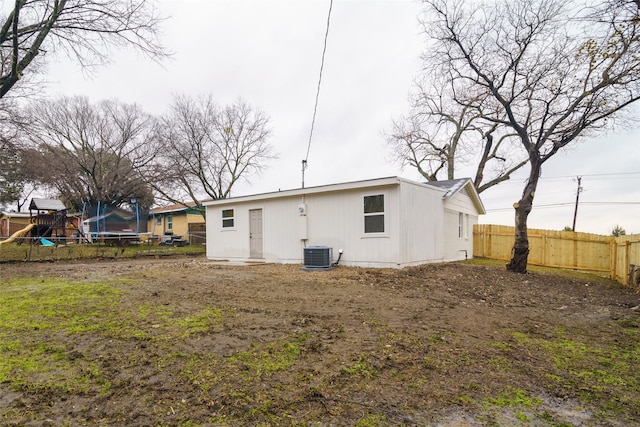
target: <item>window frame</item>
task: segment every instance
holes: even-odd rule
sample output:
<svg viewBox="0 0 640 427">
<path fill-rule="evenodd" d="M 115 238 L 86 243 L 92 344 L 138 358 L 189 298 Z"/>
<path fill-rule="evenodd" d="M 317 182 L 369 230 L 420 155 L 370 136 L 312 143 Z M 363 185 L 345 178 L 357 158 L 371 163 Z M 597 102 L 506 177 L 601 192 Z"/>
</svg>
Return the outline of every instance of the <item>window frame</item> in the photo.
<svg viewBox="0 0 640 427">
<path fill-rule="evenodd" d="M 222 230 L 231 230 L 235 229 L 236 225 L 235 220 L 236 219 L 235 212 L 235 208 L 228 208 L 226 209 L 221 209 L 221 226 Z M 229 212 L 230 211 L 231 212 L 231 216 L 225 216 L 225 212 Z M 231 225 L 225 225 L 225 222 L 228 222 L 231 221 Z"/>
<path fill-rule="evenodd" d="M 167 230 L 172 231 L 173 229 L 173 216 L 172 214 L 168 214 L 166 217 Z"/>
<path fill-rule="evenodd" d="M 371 193 L 363 194 L 361 200 L 362 230 L 362 237 L 375 237 L 388 236 L 388 196 L 387 192 L 373 192 Z M 379 197 L 382 196 L 382 211 L 365 212 L 366 204 L 365 200 L 370 197 Z M 382 223 L 383 231 L 367 231 L 366 220 L 367 217 L 375 217 L 380 215 L 382 218 Z"/>
</svg>

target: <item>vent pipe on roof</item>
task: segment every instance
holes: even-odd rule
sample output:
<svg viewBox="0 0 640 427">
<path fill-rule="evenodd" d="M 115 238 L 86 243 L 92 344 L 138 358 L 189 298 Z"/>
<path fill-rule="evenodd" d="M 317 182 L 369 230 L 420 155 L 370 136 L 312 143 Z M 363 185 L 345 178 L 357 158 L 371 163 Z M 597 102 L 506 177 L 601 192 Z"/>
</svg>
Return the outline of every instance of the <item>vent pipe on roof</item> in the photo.
<svg viewBox="0 0 640 427">
<path fill-rule="evenodd" d="M 301 188 L 305 188 L 304 179 L 304 174 L 307 167 L 307 160 L 302 159 L 302 184 Z"/>
</svg>

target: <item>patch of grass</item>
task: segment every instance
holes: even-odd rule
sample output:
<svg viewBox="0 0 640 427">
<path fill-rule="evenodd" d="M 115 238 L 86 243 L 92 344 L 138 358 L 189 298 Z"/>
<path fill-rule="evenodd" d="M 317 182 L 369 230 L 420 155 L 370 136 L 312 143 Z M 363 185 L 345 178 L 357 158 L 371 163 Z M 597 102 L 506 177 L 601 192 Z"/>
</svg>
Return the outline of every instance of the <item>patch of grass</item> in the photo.
<svg viewBox="0 0 640 427">
<path fill-rule="evenodd" d="M 634 374 L 635 368 L 640 360 L 640 349 L 622 349 L 614 347 L 603 349 L 591 347 L 584 343 L 566 339 L 560 339 L 555 341 L 540 344 L 550 353 L 556 367 L 568 373 L 573 380 L 581 384 L 582 389 L 586 388 L 599 392 L 605 391 L 608 386 L 630 387 L 638 391 L 638 380 Z"/>
<path fill-rule="evenodd" d="M 554 370 L 544 373 L 550 388 L 559 388 L 601 409 L 599 414 L 604 417 L 617 416 L 623 412 L 637 413 L 640 409 L 640 381 L 637 375 L 637 368 L 640 363 L 640 339 L 613 340 L 608 344 L 595 345 L 589 342 L 568 338 L 570 334 L 563 329 L 556 329 L 555 337 L 543 339 L 533 338 L 521 333 L 514 337 L 518 344 L 533 349 L 541 349 L 553 363 Z"/>
<path fill-rule="evenodd" d="M 149 304 L 144 306 L 144 310 L 146 314 L 145 318 L 149 317 L 152 315 L 154 319 L 157 319 L 165 323 L 173 323 L 173 318 L 175 313 L 173 309 L 165 306 L 158 306 L 155 304 Z"/>
<path fill-rule="evenodd" d="M 623 328 L 625 335 L 627 335 L 633 339 L 637 341 L 640 337 L 640 316 L 635 316 L 633 317 L 628 317 L 616 320 L 618 325 Z"/>
<path fill-rule="evenodd" d="M 531 338 L 529 334 L 518 332 L 513 332 L 511 335 L 514 340 L 515 340 L 516 344 L 520 346 L 524 346 L 528 343 L 530 342 Z"/>
<path fill-rule="evenodd" d="M 110 388 L 110 383 L 104 379 L 101 371 L 96 363 L 79 358 L 62 347 L 56 346 L 46 343 L 35 345 L 25 345 L 10 351 L 0 351 L 0 383 L 9 383 L 14 390 L 32 393 L 44 391 L 55 391 L 66 393 L 84 394 L 90 391 L 103 392 Z"/>
<path fill-rule="evenodd" d="M 240 369 L 254 373 L 258 376 L 262 374 L 271 374 L 278 371 L 283 371 L 294 364 L 298 360 L 302 346 L 308 337 L 304 335 L 283 342 L 279 341 L 266 344 L 266 346 L 254 346 L 246 351 L 238 353 L 228 358 L 227 362 L 239 365 Z"/>
<path fill-rule="evenodd" d="M 531 396 L 524 390 L 509 387 L 501 393 L 498 397 L 485 399 L 483 403 L 493 406 L 500 407 L 519 408 L 517 407 L 534 408 L 544 402 L 541 399 Z"/>
<path fill-rule="evenodd" d="M 101 284 L 91 284 L 65 281 L 61 279 L 41 279 L 37 281 L 22 279 L 18 279 L 8 282 L 4 282 L 0 288 L 0 331 L 14 333 L 40 331 L 40 332 L 61 331 L 71 334 L 97 330 L 103 328 L 104 313 L 110 311 L 110 307 L 119 301 L 119 291 L 112 286 Z"/>
<path fill-rule="evenodd" d="M 435 370 L 439 369 L 442 363 L 443 363 L 439 358 L 427 355 L 422 358 L 422 365 L 425 369 L 430 370 Z"/>
<path fill-rule="evenodd" d="M 194 256 L 203 255 L 207 248 L 203 245 L 188 245 L 181 247 L 160 246 L 156 243 L 133 244 L 122 247 L 106 245 L 102 243 L 98 244 L 77 244 L 59 245 L 55 247 L 45 247 L 39 244 L 30 245 L 25 243 L 20 245 L 16 244 L 0 245 L 0 262 L 35 261 L 53 261 L 87 259 L 104 258 L 135 258 L 149 256 L 189 255 Z"/>
<path fill-rule="evenodd" d="M 0 382 L 10 384 L 14 389 L 26 391 L 53 390 L 70 393 L 86 393 L 91 390 L 102 392 L 110 387 L 96 363 L 85 359 L 80 353 L 55 344 L 51 337 L 58 335 L 70 336 L 91 333 L 97 333 L 113 337 L 128 337 L 141 334 L 139 330 L 116 313 L 113 307 L 119 304 L 120 294 L 117 288 L 108 284 L 72 282 L 57 278 L 42 278 L 37 280 L 19 279 L 4 281 L 0 287 Z"/>
<path fill-rule="evenodd" d="M 153 340 L 157 341 L 171 339 L 177 336 L 184 339 L 194 336 L 212 332 L 223 327 L 223 320 L 224 314 L 222 310 L 214 307 L 207 307 L 195 313 L 186 316 L 177 312 L 170 306 L 159 305 L 150 303 L 140 305 L 136 310 L 135 317 L 139 320 L 147 321 L 152 324 L 152 328 L 159 330 L 162 333 L 154 335 Z"/>
<path fill-rule="evenodd" d="M 366 378 L 370 378 L 374 376 L 374 370 L 367 364 L 366 357 L 361 356 L 358 361 L 346 367 L 340 368 L 340 374 L 346 376 L 359 375 Z"/>
<path fill-rule="evenodd" d="M 429 342 L 434 344 L 439 343 L 446 343 L 446 339 L 444 335 L 433 335 L 429 337 Z"/>
<path fill-rule="evenodd" d="M 489 344 L 490 347 L 493 348 L 501 350 L 505 352 L 511 352 L 512 350 L 511 346 L 509 343 L 503 342 L 494 342 Z"/>
<path fill-rule="evenodd" d="M 474 400 L 471 396 L 467 395 L 460 395 L 462 396 L 458 396 L 456 400 L 459 404 L 466 406 L 473 404 L 474 404 L 475 401 Z"/>
<path fill-rule="evenodd" d="M 208 332 L 214 328 L 222 326 L 222 311 L 214 308 L 207 308 L 192 316 L 189 316 L 179 320 L 176 324 L 184 330 L 182 334 L 183 338 Z"/>
<path fill-rule="evenodd" d="M 492 369 L 498 372 L 507 372 L 512 369 L 512 365 L 510 360 L 504 357 L 494 357 L 487 360 L 487 362 Z"/>
<path fill-rule="evenodd" d="M 214 386 L 221 381 L 219 370 L 219 360 L 213 355 L 199 355 L 193 354 L 188 357 L 188 361 L 184 365 L 184 367 L 180 370 L 180 374 L 186 378 L 190 383 L 196 386 L 202 391 L 206 393 Z"/>
<path fill-rule="evenodd" d="M 369 415 L 360 419 L 356 425 L 356 427 L 371 427 L 384 426 L 388 425 L 388 421 L 386 417 L 382 415 Z"/>
</svg>

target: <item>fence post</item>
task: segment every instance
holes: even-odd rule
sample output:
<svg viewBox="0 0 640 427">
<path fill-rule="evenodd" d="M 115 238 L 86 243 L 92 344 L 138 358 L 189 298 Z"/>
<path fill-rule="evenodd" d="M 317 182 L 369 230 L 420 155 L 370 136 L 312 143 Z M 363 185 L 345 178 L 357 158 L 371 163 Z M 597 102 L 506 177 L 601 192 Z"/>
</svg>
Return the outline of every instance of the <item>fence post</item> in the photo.
<svg viewBox="0 0 640 427">
<path fill-rule="evenodd" d="M 489 228 L 487 225 L 483 225 L 482 231 L 483 235 L 483 257 L 485 257 L 489 258 L 490 253 L 489 248 L 490 247 L 489 242 Z"/>
<path fill-rule="evenodd" d="M 625 243 L 625 270 L 629 268 L 630 260 L 630 244 L 632 243 L 628 239 Z M 625 284 L 628 285 L 630 284 L 629 277 L 628 275 L 625 275 Z"/>
<path fill-rule="evenodd" d="M 615 238 L 611 241 L 610 246 L 610 277 L 612 280 L 616 280 L 617 266 L 617 241 Z"/>
</svg>

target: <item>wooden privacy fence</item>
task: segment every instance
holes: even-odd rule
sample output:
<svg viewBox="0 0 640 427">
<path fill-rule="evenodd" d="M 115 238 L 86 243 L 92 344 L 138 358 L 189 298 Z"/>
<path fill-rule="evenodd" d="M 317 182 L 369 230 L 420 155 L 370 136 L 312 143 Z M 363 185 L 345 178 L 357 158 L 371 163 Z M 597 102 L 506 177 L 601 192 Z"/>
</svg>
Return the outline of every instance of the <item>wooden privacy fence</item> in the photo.
<svg viewBox="0 0 640 427">
<path fill-rule="evenodd" d="M 640 234 L 617 237 L 567 231 L 559 231 L 535 229 L 529 229 L 528 234 L 530 251 L 528 259 L 528 264 L 591 271 L 606 273 L 614 280 L 627 284 L 636 284 L 640 273 Z M 474 257 L 480 257 L 503 260 L 507 261 L 511 259 L 511 254 L 514 241 L 514 227 L 509 226 L 485 224 L 476 224 L 474 228 L 473 253 Z"/>
<path fill-rule="evenodd" d="M 192 244 L 206 244 L 206 223 L 188 223 L 189 243 Z"/>
</svg>

